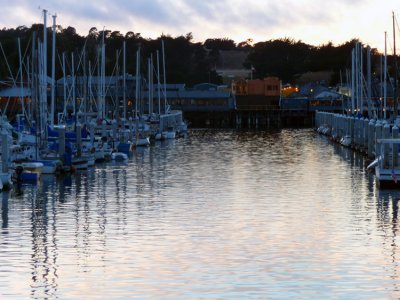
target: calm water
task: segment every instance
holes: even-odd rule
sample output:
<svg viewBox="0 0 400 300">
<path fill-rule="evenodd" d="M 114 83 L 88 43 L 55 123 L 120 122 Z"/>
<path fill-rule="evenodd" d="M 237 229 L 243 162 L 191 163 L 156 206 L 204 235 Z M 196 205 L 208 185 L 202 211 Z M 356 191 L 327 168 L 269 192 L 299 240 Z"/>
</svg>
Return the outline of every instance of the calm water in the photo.
<svg viewBox="0 0 400 300">
<path fill-rule="evenodd" d="M 392 299 L 400 297 L 400 261 L 398 207 L 399 192 L 376 190 L 373 175 L 365 172 L 365 159 L 308 130 L 283 130 L 278 132 L 256 132 L 249 133 L 194 131 L 190 138 L 160 144 L 141 150 L 126 163 L 109 163 L 100 165 L 88 172 L 58 179 L 46 177 L 39 186 L 24 186 L 21 191 L 2 193 L 0 244 L 0 299 L 38 299 L 49 298 L 72 299 L 288 299 L 292 298 L 317 299 Z"/>
</svg>

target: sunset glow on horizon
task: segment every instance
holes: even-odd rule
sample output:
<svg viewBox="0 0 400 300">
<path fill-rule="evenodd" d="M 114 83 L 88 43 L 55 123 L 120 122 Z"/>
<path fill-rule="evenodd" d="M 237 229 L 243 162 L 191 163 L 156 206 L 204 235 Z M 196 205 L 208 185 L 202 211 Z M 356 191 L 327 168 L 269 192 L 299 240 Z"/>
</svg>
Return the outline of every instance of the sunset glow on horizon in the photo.
<svg viewBox="0 0 400 300">
<path fill-rule="evenodd" d="M 392 26 L 392 11 L 397 19 L 400 12 L 400 3 L 384 1 L 362 0 L 336 0 L 325 2 L 314 0 L 304 0 L 300 1 L 288 0 L 276 1 L 266 0 L 261 3 L 255 0 L 233 0 L 211 1 L 177 0 L 173 1 L 143 0 L 128 1 L 126 0 L 86 2 L 73 0 L 66 2 L 58 2 L 49 0 L 37 1 L 16 0 L 11 3 L 0 0 L 4 12 L 0 24 L 1 28 L 15 28 L 23 25 L 30 27 L 33 23 L 42 23 L 42 8 L 47 9 L 50 15 L 57 14 L 57 23 L 64 28 L 74 27 L 80 35 L 86 35 L 93 26 L 100 30 L 104 28 L 113 31 L 119 31 L 123 34 L 129 31 L 140 33 L 143 38 L 157 38 L 163 34 L 177 36 L 192 33 L 195 42 L 202 42 L 209 38 L 231 38 L 237 43 L 250 39 L 256 42 L 282 38 L 289 38 L 302 41 L 308 44 L 316 46 L 331 42 L 336 46 L 355 38 L 381 51 L 384 47 L 384 31 L 388 32 L 388 52 L 393 50 Z M 398 24 L 396 24 L 396 34 L 400 33 Z M 51 26 L 51 18 L 47 26 Z"/>
</svg>

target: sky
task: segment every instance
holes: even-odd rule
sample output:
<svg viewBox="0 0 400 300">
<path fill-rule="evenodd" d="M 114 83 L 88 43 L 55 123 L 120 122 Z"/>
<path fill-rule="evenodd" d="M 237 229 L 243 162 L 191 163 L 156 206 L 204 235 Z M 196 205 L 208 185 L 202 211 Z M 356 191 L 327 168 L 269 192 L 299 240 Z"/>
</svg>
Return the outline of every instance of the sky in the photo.
<svg viewBox="0 0 400 300">
<path fill-rule="evenodd" d="M 42 23 L 42 9 L 49 11 L 48 26 L 52 23 L 51 15 L 57 14 L 57 23 L 64 28 L 72 25 L 80 35 L 87 35 L 90 28 L 95 27 L 99 30 L 103 28 L 113 31 L 119 31 L 123 34 L 129 31 L 141 34 L 143 38 L 156 38 L 163 34 L 174 36 L 184 35 L 191 32 L 195 41 L 202 42 L 209 38 L 229 38 L 238 43 L 250 38 L 257 42 L 287 37 L 316 46 L 331 42 L 335 45 L 357 38 L 374 48 L 384 49 L 384 32 L 388 31 L 388 52 L 393 50 L 392 11 L 400 20 L 400 0 L 394 0 L 111 0 L 69 0 L 65 1 L 45 0 L 0 0 L 1 11 L 0 28 L 15 28 L 21 25 L 30 26 L 34 23 Z M 399 25 L 395 33 L 400 37 Z"/>
</svg>

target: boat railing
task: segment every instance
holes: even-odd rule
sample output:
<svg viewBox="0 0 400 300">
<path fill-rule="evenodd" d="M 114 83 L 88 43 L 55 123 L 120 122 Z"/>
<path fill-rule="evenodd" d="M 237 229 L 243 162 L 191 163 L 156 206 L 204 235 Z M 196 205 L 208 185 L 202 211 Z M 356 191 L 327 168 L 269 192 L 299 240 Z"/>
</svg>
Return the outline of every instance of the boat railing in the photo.
<svg viewBox="0 0 400 300">
<path fill-rule="evenodd" d="M 386 169 L 400 169 L 399 160 L 399 150 L 400 138 L 388 138 L 386 139 L 377 139 L 376 144 L 377 142 L 376 153 L 376 157 L 379 158 L 379 167 Z"/>
<path fill-rule="evenodd" d="M 400 138 L 390 138 L 388 139 L 377 139 L 376 143 L 377 142 L 379 144 L 400 144 Z"/>
</svg>

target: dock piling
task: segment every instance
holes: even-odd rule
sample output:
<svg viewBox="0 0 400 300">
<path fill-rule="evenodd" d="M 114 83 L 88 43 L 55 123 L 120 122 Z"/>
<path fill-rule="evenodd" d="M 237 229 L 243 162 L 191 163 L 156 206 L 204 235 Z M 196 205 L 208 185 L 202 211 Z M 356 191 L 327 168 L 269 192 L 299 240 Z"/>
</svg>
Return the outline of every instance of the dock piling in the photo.
<svg viewBox="0 0 400 300">
<path fill-rule="evenodd" d="M 386 168 L 389 164 L 389 157 L 390 145 L 388 144 L 384 144 L 384 165 Z M 390 125 L 387 123 L 385 123 L 383 127 L 383 134 L 382 134 L 384 139 L 386 139 L 390 138 Z"/>
<path fill-rule="evenodd" d="M 376 120 L 372 119 L 369 121 L 368 128 L 368 151 L 367 149 L 368 158 L 372 159 L 374 155 L 375 151 L 374 147 L 375 139 L 375 121 Z"/>
<path fill-rule="evenodd" d="M 1 135 L 2 147 L 2 172 L 7 173 L 9 168 L 9 147 L 8 134 L 3 132 Z"/>
<path fill-rule="evenodd" d="M 392 147 L 392 168 L 397 168 L 398 164 L 398 144 L 393 144 Z M 399 127 L 395 124 L 392 129 L 392 138 L 399 138 Z"/>
<path fill-rule="evenodd" d="M 58 133 L 59 145 L 58 149 L 59 157 L 63 162 L 64 164 L 65 145 L 66 147 L 65 136 L 65 127 L 62 126 L 58 128 Z"/>
</svg>

